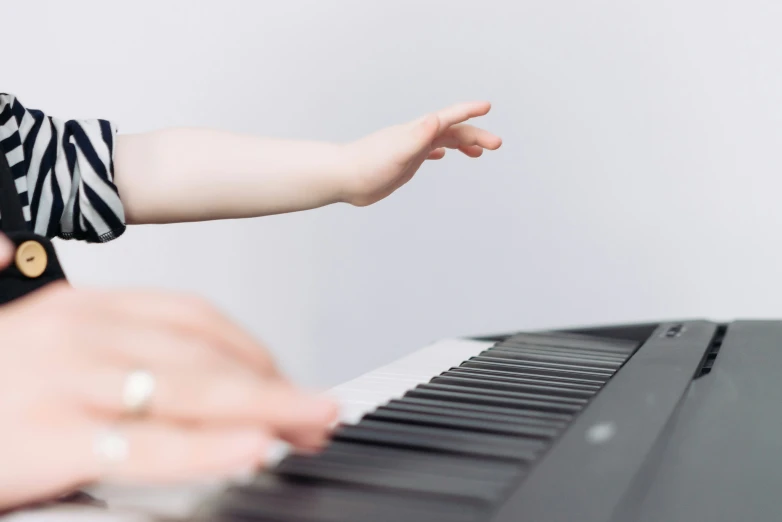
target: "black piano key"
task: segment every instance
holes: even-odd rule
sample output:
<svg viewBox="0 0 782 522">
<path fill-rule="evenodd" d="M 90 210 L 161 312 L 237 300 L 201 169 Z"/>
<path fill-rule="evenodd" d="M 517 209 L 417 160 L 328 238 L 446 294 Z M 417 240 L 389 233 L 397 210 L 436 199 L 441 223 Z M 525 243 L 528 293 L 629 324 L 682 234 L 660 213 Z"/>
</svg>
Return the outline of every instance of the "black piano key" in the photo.
<svg viewBox="0 0 782 522">
<path fill-rule="evenodd" d="M 569 355 L 615 361 L 627 361 L 628 355 L 621 353 L 608 352 L 584 348 L 576 348 L 553 346 L 543 346 L 534 344 L 519 342 L 509 342 L 505 343 L 496 343 L 493 347 L 509 350 L 533 352 L 537 353 L 555 355 Z"/>
<path fill-rule="evenodd" d="M 430 399 L 435 399 L 477 405 L 490 406 L 494 406 L 506 408 L 513 408 L 524 411 L 526 415 L 532 416 L 536 413 L 543 414 L 563 415 L 569 417 L 573 415 L 573 412 L 567 413 L 561 413 L 536 409 L 536 405 L 530 405 L 529 401 L 525 401 L 476 393 L 464 392 L 445 391 L 438 389 L 425 388 L 420 386 L 406 392 L 404 398 L 408 397 Z"/>
<path fill-rule="evenodd" d="M 627 360 L 627 356 L 620 354 L 616 354 L 590 350 L 586 349 L 578 349 L 558 347 L 540 346 L 523 343 L 498 343 L 492 347 L 505 350 L 529 353 L 534 353 L 542 355 L 565 356 L 570 356 L 581 357 L 598 360 L 618 362 L 623 362 Z"/>
<path fill-rule="evenodd" d="M 573 370 L 581 372 L 594 373 L 611 376 L 615 371 L 612 369 L 591 365 L 590 366 L 562 361 L 556 362 L 527 358 L 514 352 L 504 352 L 500 350 L 492 348 L 481 352 L 478 356 L 507 359 L 543 369 L 566 370 Z"/>
<path fill-rule="evenodd" d="M 403 398 L 390 400 L 387 406 L 398 405 L 420 405 L 448 410 L 453 410 L 517 418 L 522 422 L 540 422 L 542 426 L 555 427 L 560 427 L 564 425 L 573 417 L 569 414 L 559 414 L 519 408 L 502 406 L 495 406 L 483 403 L 469 403 L 462 398 L 436 392 L 426 392 L 418 394 L 408 391 Z"/>
<path fill-rule="evenodd" d="M 536 353 L 523 350 L 506 349 L 501 347 L 494 347 L 488 349 L 480 354 L 484 355 L 515 359 L 533 362 L 547 363 L 560 365 L 573 366 L 586 369 L 605 370 L 610 370 L 614 373 L 625 361 L 608 361 L 592 358 L 569 355 L 552 355 Z"/>
<path fill-rule="evenodd" d="M 490 460 L 477 457 L 471 457 L 452 455 L 400 448 L 379 446 L 335 440 L 330 443 L 326 448 L 316 455 L 320 459 L 349 459 L 358 460 L 372 465 L 387 466 L 391 463 L 404 467 L 413 471 L 420 470 L 443 474 L 456 474 L 477 480 L 489 481 L 505 483 L 523 474 L 526 469 L 519 463 L 512 463 L 496 460 Z"/>
<path fill-rule="evenodd" d="M 503 365 L 502 369 L 510 371 L 516 370 L 524 373 L 569 377 L 603 384 L 611 377 L 612 373 L 605 371 L 590 371 L 580 370 L 573 368 L 561 368 L 543 367 L 539 365 L 527 364 L 513 359 L 484 356 L 474 356 L 461 364 L 469 366 L 467 363 L 489 363 L 499 365 Z"/>
<path fill-rule="evenodd" d="M 509 360 L 495 360 L 491 358 L 476 357 L 473 357 L 461 363 L 459 368 L 474 369 L 487 369 L 495 371 L 501 371 L 504 373 L 512 373 L 523 377 L 539 379 L 554 380 L 561 382 L 568 382 L 576 384 L 586 384 L 600 387 L 608 380 L 605 376 L 601 375 L 595 377 L 591 376 L 583 377 L 574 372 L 545 371 L 518 364 L 518 362 Z"/>
<path fill-rule="evenodd" d="M 518 414 L 494 413 L 486 411 L 487 407 L 479 407 L 474 410 L 466 410 L 460 405 L 443 401 L 434 401 L 418 400 L 422 402 L 413 402 L 412 398 L 390 400 L 383 408 L 398 411 L 402 411 L 447 417 L 453 417 L 478 421 L 492 422 L 515 425 L 535 427 L 550 430 L 558 431 L 566 426 L 566 422 L 548 420 L 523 416 Z M 427 405 L 426 402 L 438 403 L 436 405 Z"/>
<path fill-rule="evenodd" d="M 599 386 L 591 385 L 574 384 L 566 382 L 559 382 L 555 380 L 515 376 L 509 373 L 505 374 L 496 371 L 468 368 L 454 367 L 441 374 L 441 376 L 458 376 L 468 378 L 473 378 L 524 385 L 537 386 L 545 387 L 552 390 L 563 393 L 569 393 L 576 392 L 579 396 L 590 397 L 599 391 Z"/>
<path fill-rule="evenodd" d="M 446 384 L 453 383 L 476 383 L 477 386 L 500 390 L 526 392 L 532 394 L 539 394 L 544 397 L 548 396 L 578 399 L 585 401 L 595 394 L 590 391 L 585 391 L 559 388 L 555 386 L 547 385 L 517 383 L 497 380 L 476 375 L 461 374 L 453 372 L 445 372 L 439 376 L 433 377 L 429 382 Z"/>
<path fill-rule="evenodd" d="M 250 484 L 230 490 L 224 495 L 208 520 L 218 520 L 221 515 L 228 517 L 235 516 L 242 519 L 269 522 L 391 522 L 471 522 L 481 519 L 486 509 L 479 504 L 463 500 L 405 496 L 395 492 L 382 492 L 361 488 L 324 484 L 312 481 L 298 480 L 263 473 Z"/>
<path fill-rule="evenodd" d="M 483 420 L 480 421 L 449 416 L 445 416 L 401 411 L 381 407 L 365 415 L 364 419 L 379 420 L 408 424 L 447 428 L 462 431 L 545 439 L 554 438 L 560 430 Z"/>
<path fill-rule="evenodd" d="M 595 393 L 600 390 L 601 386 L 591 381 L 582 381 L 578 379 L 574 379 L 544 375 L 530 375 L 522 373 L 491 369 L 466 366 L 461 366 L 457 367 L 452 367 L 448 372 L 454 372 L 472 374 L 476 374 L 482 376 L 492 376 L 499 380 L 507 380 L 507 382 L 520 382 L 532 384 L 549 384 L 555 386 L 592 392 Z"/>
<path fill-rule="evenodd" d="M 507 357 L 519 359 L 527 359 L 531 361 L 546 362 L 576 366 L 587 368 L 589 367 L 600 370 L 610 370 L 614 372 L 624 364 L 624 359 L 620 360 L 606 360 L 598 358 L 588 357 L 582 356 L 578 354 L 556 354 L 540 353 L 532 351 L 515 348 L 508 348 L 500 346 L 495 346 L 484 351 L 493 354 L 502 354 L 497 357 Z"/>
<path fill-rule="evenodd" d="M 463 392 L 513 399 L 526 402 L 528 408 L 533 409 L 565 413 L 575 413 L 581 410 L 587 403 L 588 399 L 543 395 L 519 391 L 499 390 L 495 389 L 494 383 L 477 380 L 436 377 L 429 383 L 418 385 L 417 388 L 446 391 Z M 435 379 L 448 382 L 434 382 Z"/>
<path fill-rule="evenodd" d="M 514 461 L 530 461 L 545 447 L 538 441 L 526 440 L 507 437 L 462 433 L 446 429 L 395 424 L 376 421 L 363 421 L 357 426 L 340 426 L 333 434 L 333 439 L 424 450 Z"/>
<path fill-rule="evenodd" d="M 375 488 L 383 490 L 426 495 L 454 497 L 461 500 L 471 500 L 489 504 L 498 501 L 504 489 L 503 485 L 493 481 L 471 479 L 457 474 L 439 474 L 424 470 L 413 471 L 408 468 L 390 463 L 369 465 L 356 459 L 339 461 L 332 459 L 314 459 L 294 456 L 286 459 L 277 466 L 276 472 L 282 475 L 321 481 L 331 481 L 366 488 Z"/>
<path fill-rule="evenodd" d="M 502 398 L 517 401 L 517 404 L 524 405 L 526 408 L 559 413 L 576 413 L 580 411 L 586 403 L 584 400 L 559 397 L 541 397 L 534 394 L 530 394 L 515 392 L 498 391 L 479 387 L 473 384 L 421 384 L 415 389 L 428 390 L 433 390 L 445 392 L 466 393 L 488 396 L 494 398 Z"/>
<path fill-rule="evenodd" d="M 516 436 L 497 435 L 481 433 L 475 433 L 453 428 L 421 426 L 411 425 L 390 420 L 366 419 L 361 421 L 361 425 L 369 429 L 383 430 L 414 435 L 418 434 L 436 439 L 443 439 L 496 446 L 507 446 L 527 451 L 537 451 L 547 446 L 546 441 Z"/>
<path fill-rule="evenodd" d="M 555 334 L 556 335 L 527 333 L 521 333 L 511 337 L 503 342 L 526 342 L 543 346 L 553 346 L 577 348 L 582 347 L 624 354 L 633 354 L 639 343 L 600 338 L 592 338 L 584 336 Z"/>
</svg>

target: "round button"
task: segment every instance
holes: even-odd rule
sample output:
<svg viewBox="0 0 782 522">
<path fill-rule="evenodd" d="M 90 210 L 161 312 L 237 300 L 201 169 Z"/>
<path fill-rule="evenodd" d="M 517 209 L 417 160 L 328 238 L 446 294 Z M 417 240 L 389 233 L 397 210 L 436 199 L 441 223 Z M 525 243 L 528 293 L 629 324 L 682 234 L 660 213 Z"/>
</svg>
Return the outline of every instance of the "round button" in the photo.
<svg viewBox="0 0 782 522">
<path fill-rule="evenodd" d="M 31 240 L 23 243 L 17 248 L 15 262 L 17 267 L 21 273 L 30 278 L 38 278 L 45 270 L 47 265 L 48 259 L 45 249 L 40 243 Z"/>
</svg>

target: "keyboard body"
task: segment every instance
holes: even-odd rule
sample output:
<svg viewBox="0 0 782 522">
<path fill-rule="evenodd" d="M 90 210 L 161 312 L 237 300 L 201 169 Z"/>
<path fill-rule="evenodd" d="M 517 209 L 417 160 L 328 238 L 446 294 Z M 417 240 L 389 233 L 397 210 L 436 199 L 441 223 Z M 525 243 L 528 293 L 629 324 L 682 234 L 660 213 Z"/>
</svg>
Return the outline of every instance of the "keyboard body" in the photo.
<svg viewBox="0 0 782 522">
<path fill-rule="evenodd" d="M 782 514 L 782 419 L 782 321 L 739 321 L 721 325 L 707 321 L 674 321 L 650 324 L 610 326 L 550 332 L 531 332 L 443 341 L 332 390 L 344 406 L 344 418 L 327 450 L 316 456 L 288 455 L 277 467 L 222 492 L 201 506 L 197 519 L 218 521 L 247 520 L 287 522 L 354 521 L 485 521 L 490 522 L 777 520 Z"/>
</svg>

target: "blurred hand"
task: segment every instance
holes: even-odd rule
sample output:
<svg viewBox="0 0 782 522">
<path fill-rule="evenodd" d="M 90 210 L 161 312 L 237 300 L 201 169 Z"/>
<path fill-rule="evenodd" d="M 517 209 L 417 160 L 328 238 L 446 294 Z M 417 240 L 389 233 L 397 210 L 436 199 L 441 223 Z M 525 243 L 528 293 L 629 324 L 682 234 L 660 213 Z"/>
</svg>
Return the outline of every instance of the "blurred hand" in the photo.
<svg viewBox="0 0 782 522">
<path fill-rule="evenodd" d="M 443 158 L 447 149 L 455 149 L 472 158 L 480 157 L 485 149 L 496 150 L 501 146 L 502 140 L 493 134 L 462 122 L 487 114 L 491 106 L 487 101 L 457 104 L 408 123 L 385 128 L 347 146 L 347 176 L 345 201 L 358 206 L 366 206 L 385 198 L 410 180 L 426 159 L 434 160 Z"/>
<path fill-rule="evenodd" d="M 12 262 L 15 250 L 12 242 L 4 235 L 0 232 L 0 270 L 7 268 L 10 264 Z"/>
<path fill-rule="evenodd" d="M 263 464 L 271 444 L 281 438 L 300 448 L 315 449 L 323 443 L 337 412 L 334 403 L 299 391 L 281 376 L 263 346 L 254 341 L 247 333 L 200 299 L 163 292 L 77 290 L 61 283 L 56 283 L 0 308 L 0 502 L 2 508 L 57 496 L 98 480 L 155 482 L 221 476 Z M 140 368 L 153 374 L 155 385 L 148 411 L 142 416 L 128 416 L 124 408 L 123 388 L 129 373 Z M 107 462 L 94 449 L 100 433 L 115 427 L 120 435 L 119 460 Z M 0 259 L 8 261 L 10 247 L 0 240 Z"/>
</svg>

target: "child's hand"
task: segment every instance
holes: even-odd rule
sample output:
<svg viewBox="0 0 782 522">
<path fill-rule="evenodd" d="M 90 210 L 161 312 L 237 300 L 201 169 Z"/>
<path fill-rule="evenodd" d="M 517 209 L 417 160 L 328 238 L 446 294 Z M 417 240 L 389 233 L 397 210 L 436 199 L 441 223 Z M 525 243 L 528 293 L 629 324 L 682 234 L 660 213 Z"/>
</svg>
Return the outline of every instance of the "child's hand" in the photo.
<svg viewBox="0 0 782 522">
<path fill-rule="evenodd" d="M 426 159 L 442 159 L 447 148 L 456 149 L 471 157 L 479 157 L 485 149 L 494 150 L 501 146 L 501 138 L 463 122 L 489 113 L 489 102 L 475 102 L 455 105 L 409 123 L 386 128 L 349 144 L 271 139 L 257 136 L 207 129 L 171 129 L 134 135 L 123 135 L 118 137 L 114 178 L 122 198 L 127 223 L 146 224 L 246 218 L 312 209 L 339 202 L 345 202 L 358 206 L 366 206 L 385 198 L 411 179 Z"/>
<path fill-rule="evenodd" d="M 482 155 L 484 149 L 495 150 L 502 144 L 500 138 L 484 130 L 462 123 L 470 119 L 487 114 L 490 109 L 490 102 L 473 102 L 454 105 L 409 123 L 383 129 L 346 146 L 348 166 L 345 201 L 357 206 L 366 206 L 385 198 L 410 180 L 426 159 L 442 159 L 446 148 L 457 149 L 468 156 L 476 158 Z"/>
</svg>

